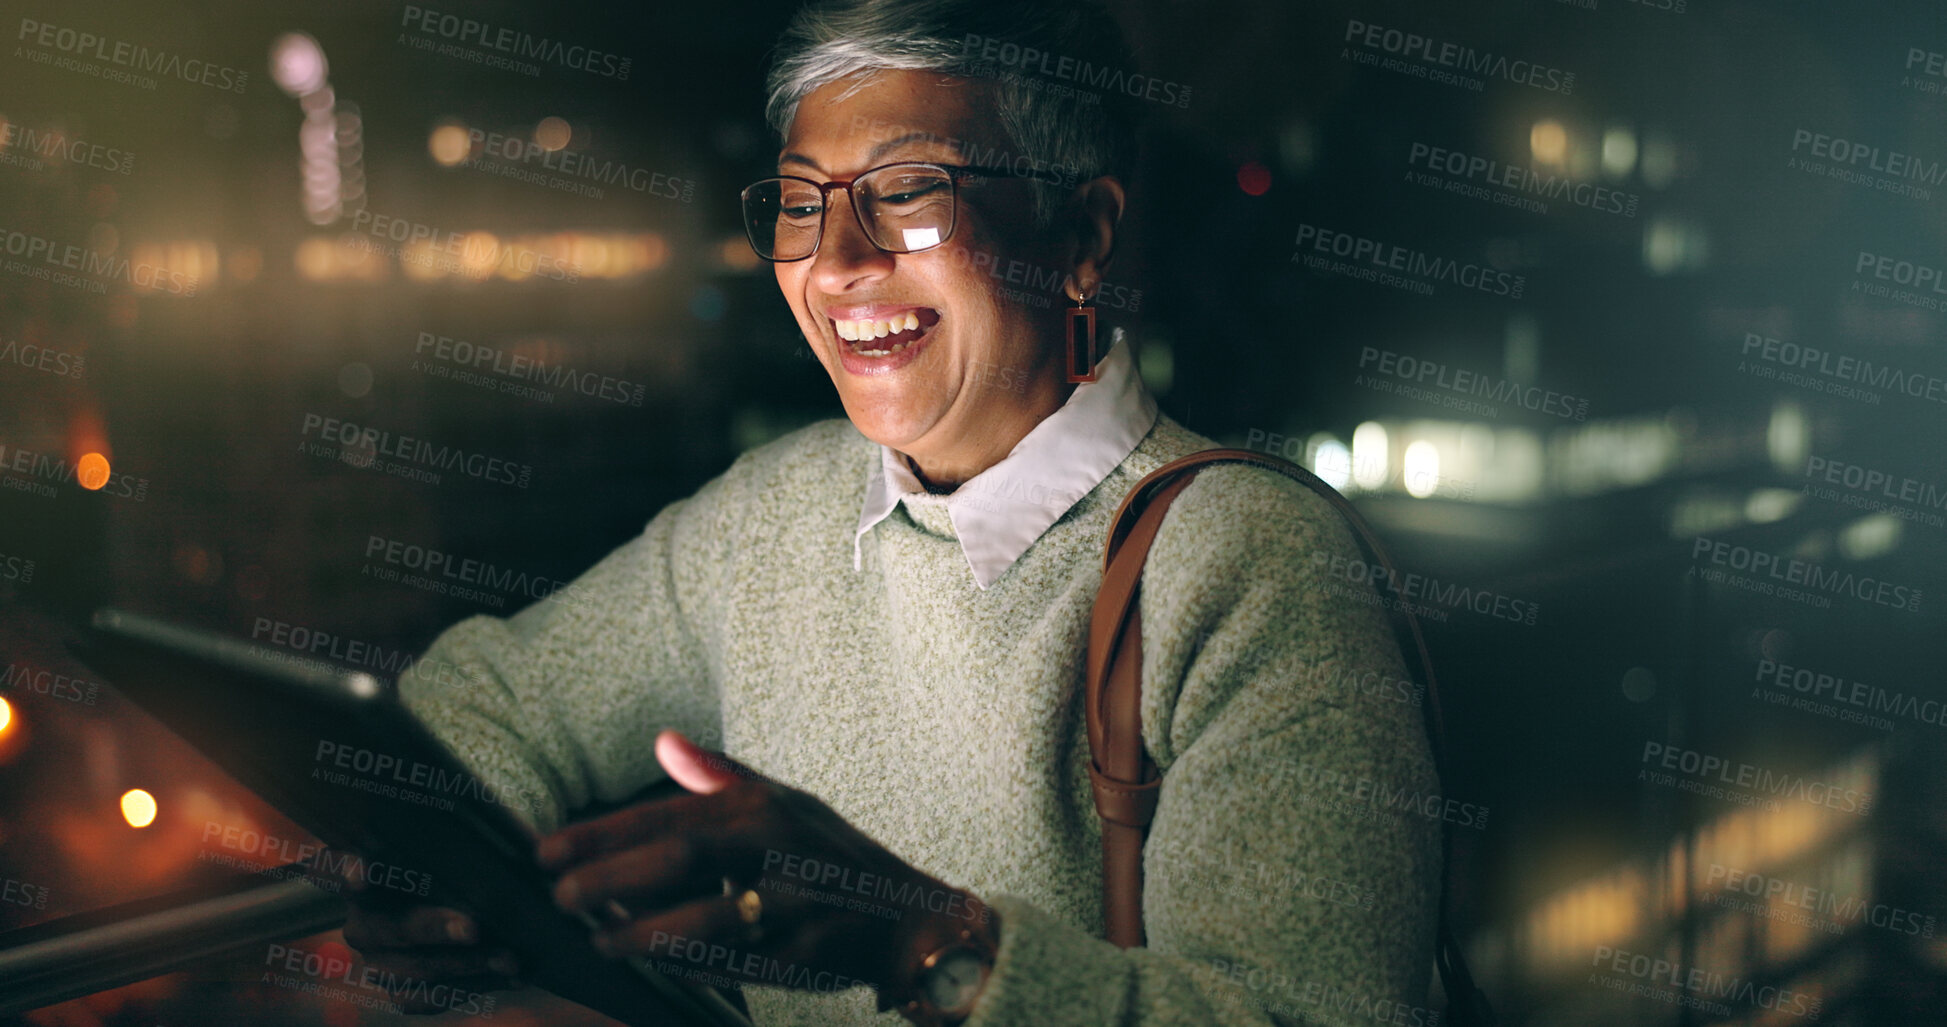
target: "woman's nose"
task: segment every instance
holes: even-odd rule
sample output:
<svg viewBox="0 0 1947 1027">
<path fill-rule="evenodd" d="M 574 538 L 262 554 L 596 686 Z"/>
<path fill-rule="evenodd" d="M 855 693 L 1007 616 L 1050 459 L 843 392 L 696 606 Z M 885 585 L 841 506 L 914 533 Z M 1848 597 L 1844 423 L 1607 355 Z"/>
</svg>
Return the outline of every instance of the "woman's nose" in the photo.
<svg viewBox="0 0 1947 1027">
<path fill-rule="evenodd" d="M 894 267 L 894 255 L 880 249 L 865 235 L 850 192 L 846 190 L 835 190 L 824 214 L 823 237 L 813 261 L 812 273 L 825 290 L 835 292 L 861 278 L 889 275 Z"/>
</svg>

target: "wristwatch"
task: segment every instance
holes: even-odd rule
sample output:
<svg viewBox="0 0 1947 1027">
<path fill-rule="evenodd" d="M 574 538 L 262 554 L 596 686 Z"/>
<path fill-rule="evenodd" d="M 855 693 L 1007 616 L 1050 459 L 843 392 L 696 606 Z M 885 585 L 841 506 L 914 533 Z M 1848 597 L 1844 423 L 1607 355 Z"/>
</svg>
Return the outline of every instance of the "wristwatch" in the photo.
<svg viewBox="0 0 1947 1027">
<path fill-rule="evenodd" d="M 910 983 L 902 995 L 889 996 L 902 1015 L 919 1027 L 952 1027 L 965 1021 L 970 1016 L 995 964 L 998 948 L 997 926 L 991 916 L 991 907 L 980 907 L 990 916 L 985 920 L 969 919 L 945 940 L 920 940 L 924 953 L 906 978 Z"/>
</svg>

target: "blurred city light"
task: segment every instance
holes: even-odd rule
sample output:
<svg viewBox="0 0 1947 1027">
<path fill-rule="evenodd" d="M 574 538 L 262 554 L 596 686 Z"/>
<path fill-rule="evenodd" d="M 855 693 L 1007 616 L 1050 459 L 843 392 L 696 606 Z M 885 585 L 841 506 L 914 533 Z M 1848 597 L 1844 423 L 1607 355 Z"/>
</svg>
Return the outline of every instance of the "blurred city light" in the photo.
<svg viewBox="0 0 1947 1027">
<path fill-rule="evenodd" d="M 302 204 L 307 221 L 323 226 L 364 207 L 362 119 L 355 104 L 339 103 L 328 81 L 328 63 L 318 42 L 306 33 L 294 32 L 281 35 L 272 43 L 270 61 L 272 77 L 287 94 L 297 99 L 305 115 L 299 131 Z"/>
<path fill-rule="evenodd" d="M 1707 239 L 1702 227 L 1675 215 L 1659 214 L 1651 218 L 1645 228 L 1643 239 L 1643 263 L 1654 276 L 1666 276 L 1682 272 L 1700 270 L 1705 264 L 1708 253 Z"/>
<path fill-rule="evenodd" d="M 146 270 L 132 279 L 137 292 L 165 296 L 191 297 L 217 280 L 220 268 L 219 250 L 214 239 L 192 238 L 157 242 L 131 244 L 128 255 L 132 265 Z"/>
<path fill-rule="evenodd" d="M 1592 495 L 1621 487 L 1633 487 L 1653 481 L 1671 469 L 1678 455 L 1679 434 L 1660 413 L 1624 418 L 1606 419 L 1555 432 L 1548 441 L 1548 462 L 1552 479 L 1566 496 Z"/>
<path fill-rule="evenodd" d="M 634 278 L 662 269 L 671 257 L 669 243 L 659 231 L 603 232 L 572 230 L 502 236 L 486 229 L 452 233 L 459 245 L 446 248 L 428 238 L 407 243 L 394 252 L 367 244 L 367 237 L 350 232 L 336 238 L 317 236 L 300 243 L 293 253 L 293 265 L 301 277 L 313 281 L 383 281 L 390 277 L 394 263 L 409 281 L 432 282 L 449 279 L 483 281 L 497 277 L 509 281 L 566 281 Z"/>
<path fill-rule="evenodd" d="M 154 798 L 149 792 L 139 788 L 129 790 L 122 795 L 120 801 L 121 812 L 128 824 L 136 828 L 146 828 L 155 820 L 157 813 L 157 804 Z"/>
<path fill-rule="evenodd" d="M 1268 191 L 1271 184 L 1270 170 L 1258 161 L 1250 161 L 1241 166 L 1237 173 L 1237 180 L 1241 190 L 1251 196 L 1264 196 Z"/>
<path fill-rule="evenodd" d="M 435 127 L 428 137 L 428 149 L 434 160 L 442 166 L 455 166 L 465 161 L 470 154 L 471 144 L 469 132 L 463 124 L 444 122 Z"/>
<path fill-rule="evenodd" d="M 1874 513 L 1853 521 L 1840 530 L 1837 541 L 1840 554 L 1850 560 L 1864 561 L 1887 555 L 1897 549 L 1902 535 L 1903 525 L 1900 519 L 1888 513 Z"/>
<path fill-rule="evenodd" d="M 1635 167 L 1638 154 L 1638 148 L 1635 135 L 1628 127 L 1614 126 L 1606 130 L 1602 138 L 1601 159 L 1603 170 L 1612 177 L 1625 178 Z"/>
<path fill-rule="evenodd" d="M 290 32 L 279 36 L 272 43 L 270 54 L 270 72 L 273 79 L 282 90 L 292 97 L 301 97 L 312 93 L 324 86 L 328 72 L 328 65 L 321 47 L 313 37 L 303 32 Z"/>
<path fill-rule="evenodd" d="M 1409 443 L 1403 455 L 1403 468 L 1404 486 L 1407 492 L 1416 498 L 1425 498 L 1437 492 L 1439 487 L 1440 457 L 1438 447 L 1423 439 Z"/>
<path fill-rule="evenodd" d="M 299 244 L 293 254 L 294 267 L 302 278 L 312 281 L 379 281 L 390 277 L 390 264 L 382 252 L 357 245 L 360 237 L 348 235 L 340 239 L 313 237 Z"/>
<path fill-rule="evenodd" d="M 533 136 L 535 143 L 543 149 L 552 152 L 564 149 L 571 142 L 572 132 L 569 123 L 560 117 L 548 116 L 540 120 L 537 124 Z"/>
<path fill-rule="evenodd" d="M 1744 519 L 1751 523 L 1772 523 L 1784 519 L 1797 509 L 1804 499 L 1804 494 L 1796 490 L 1777 488 L 1762 488 L 1754 491 L 1747 497 L 1744 508 Z"/>
<path fill-rule="evenodd" d="M 1748 873 L 1769 874 L 1817 851 L 1831 839 L 1858 830 L 1859 818 L 1805 799 L 1783 802 L 1775 809 L 1749 808 L 1727 813 L 1696 828 L 1688 837 L 1675 837 L 1659 856 L 1630 861 L 1607 873 L 1561 890 L 1536 904 L 1512 935 L 1515 961 L 1537 978 L 1567 971 L 1599 946 L 1647 949 L 1661 940 L 1657 932 L 1670 930 L 1687 915 L 1739 922 L 1730 909 L 1691 911 L 1691 899 L 1706 898 L 1726 887 L 1725 879 L 1711 877 L 1712 868 L 1736 867 Z M 1877 793 L 1880 753 L 1870 745 L 1837 764 L 1813 772 L 1812 776 L 1835 789 L 1851 789 L 1861 794 Z M 1748 962 L 1747 954 L 1729 953 L 1716 958 L 1700 958 L 1696 961 L 1725 971 Z M 1850 895 L 1869 895 L 1869 881 L 1844 882 Z"/>
<path fill-rule="evenodd" d="M 726 269 L 741 272 L 755 271 L 763 263 L 753 250 L 745 237 L 739 235 L 724 238 L 719 244 L 718 252 L 721 263 Z"/>
<path fill-rule="evenodd" d="M 1795 400 L 1782 398 L 1774 401 L 1766 436 L 1768 454 L 1774 466 L 1781 472 L 1795 474 L 1802 472 L 1810 446 L 1810 425 L 1802 407 Z"/>
<path fill-rule="evenodd" d="M 1311 468 L 1316 475 L 1334 488 L 1344 490 L 1350 482 L 1352 461 L 1350 450 L 1339 440 L 1328 436 L 1317 444 L 1313 454 Z"/>
<path fill-rule="evenodd" d="M 99 452 L 89 452 L 81 457 L 75 466 L 76 481 L 82 488 L 92 491 L 98 490 L 107 483 L 110 476 L 110 468 L 108 460 Z"/>
<path fill-rule="evenodd" d="M 1361 489 L 1376 489 L 1386 483 L 1390 470 L 1389 440 L 1386 428 L 1377 421 L 1368 421 L 1358 425 L 1354 432 L 1350 454 L 1352 483 Z"/>
<path fill-rule="evenodd" d="M 1553 119 L 1543 119 L 1533 124 L 1530 134 L 1530 148 L 1535 161 L 1542 164 L 1559 165 L 1565 161 L 1568 147 L 1568 135 L 1561 123 Z"/>
</svg>

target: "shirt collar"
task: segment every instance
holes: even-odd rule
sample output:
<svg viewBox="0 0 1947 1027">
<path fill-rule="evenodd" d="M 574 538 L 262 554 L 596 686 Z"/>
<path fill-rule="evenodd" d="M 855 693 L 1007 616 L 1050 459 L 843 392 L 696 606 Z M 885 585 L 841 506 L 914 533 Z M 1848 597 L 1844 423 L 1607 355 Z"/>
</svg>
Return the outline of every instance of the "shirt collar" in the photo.
<svg viewBox="0 0 1947 1027">
<path fill-rule="evenodd" d="M 984 590 L 1013 564 L 1056 521 L 1108 476 L 1151 430 L 1158 416 L 1158 406 L 1143 384 L 1123 331 L 1115 328 L 1110 349 L 1096 367 L 1098 381 L 1078 384 L 1062 407 L 1039 423 L 1001 460 L 942 498 L 926 493 L 900 453 L 881 444 L 880 459 L 872 464 L 855 538 L 854 568 L 862 569 L 862 538 L 907 496 L 927 497 L 921 501 L 944 499 L 953 528 L 978 587 Z"/>
</svg>

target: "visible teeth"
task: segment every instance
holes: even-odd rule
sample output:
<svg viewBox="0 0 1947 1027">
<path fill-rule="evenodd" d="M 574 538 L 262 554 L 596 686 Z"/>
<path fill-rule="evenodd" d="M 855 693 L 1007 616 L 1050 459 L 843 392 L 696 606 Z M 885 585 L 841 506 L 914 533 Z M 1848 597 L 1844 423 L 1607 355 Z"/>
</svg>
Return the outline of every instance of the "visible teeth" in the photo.
<svg viewBox="0 0 1947 1027">
<path fill-rule="evenodd" d="M 916 311 L 909 311 L 904 314 L 881 320 L 866 319 L 854 320 L 833 320 L 835 331 L 840 338 L 850 341 L 866 341 L 908 331 L 916 331 L 922 327 Z"/>
<path fill-rule="evenodd" d="M 871 357 L 879 357 L 892 355 L 902 351 L 914 343 L 910 340 L 897 343 L 886 349 L 860 349 L 856 351 L 859 355 Z"/>
<path fill-rule="evenodd" d="M 887 356 L 901 352 L 909 346 L 913 344 L 913 340 L 906 340 L 895 344 L 885 349 L 860 349 L 856 351 L 860 356 L 877 357 Z"/>
<path fill-rule="evenodd" d="M 833 320 L 835 332 L 839 337 L 848 341 L 863 342 L 921 329 L 921 324 L 915 310 L 883 320 L 864 319 L 858 320 Z M 872 357 L 887 356 L 901 351 L 915 340 L 908 339 L 885 349 L 855 349 L 859 355 Z"/>
</svg>

